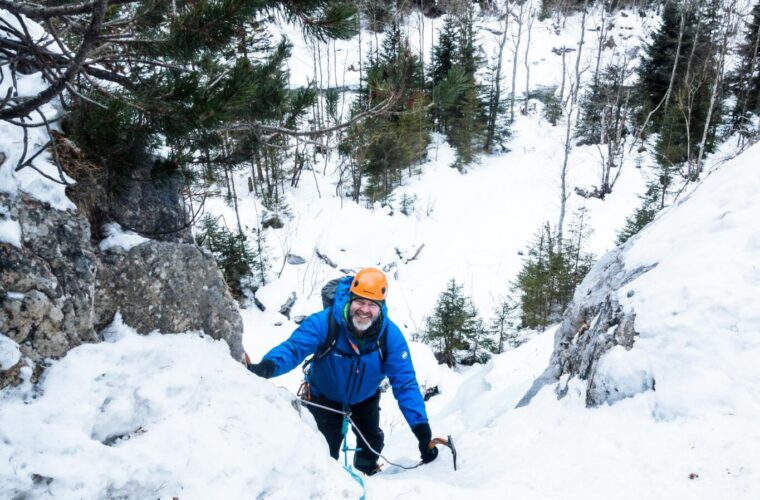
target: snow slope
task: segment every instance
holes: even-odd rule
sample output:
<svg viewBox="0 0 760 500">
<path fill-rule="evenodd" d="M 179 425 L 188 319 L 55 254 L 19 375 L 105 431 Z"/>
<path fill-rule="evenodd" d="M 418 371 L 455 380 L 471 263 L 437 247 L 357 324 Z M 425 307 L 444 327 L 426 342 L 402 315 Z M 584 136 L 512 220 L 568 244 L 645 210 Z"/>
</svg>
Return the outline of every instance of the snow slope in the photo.
<svg viewBox="0 0 760 500">
<path fill-rule="evenodd" d="M 0 498 L 16 498 L 25 491 L 33 498 L 245 498 L 357 498 L 358 486 L 329 456 L 328 449 L 311 418 L 299 416 L 290 403 L 293 396 L 250 374 L 243 366 L 231 360 L 226 344 L 196 334 L 140 336 L 117 319 L 105 334 L 107 341 L 101 344 L 80 346 L 52 365 L 38 389 L 4 390 L 0 410 Z"/>
</svg>

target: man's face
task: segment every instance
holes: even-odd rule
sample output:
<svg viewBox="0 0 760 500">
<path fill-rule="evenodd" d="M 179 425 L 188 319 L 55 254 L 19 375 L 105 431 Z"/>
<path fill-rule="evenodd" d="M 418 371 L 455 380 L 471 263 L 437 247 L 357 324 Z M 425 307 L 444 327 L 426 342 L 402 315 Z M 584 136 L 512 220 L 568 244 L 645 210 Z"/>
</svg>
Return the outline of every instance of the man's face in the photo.
<svg viewBox="0 0 760 500">
<path fill-rule="evenodd" d="M 351 302 L 349 310 L 349 316 L 354 327 L 357 332 L 362 333 L 368 329 L 378 317 L 380 313 L 380 306 L 373 301 L 361 298 L 356 298 Z"/>
</svg>

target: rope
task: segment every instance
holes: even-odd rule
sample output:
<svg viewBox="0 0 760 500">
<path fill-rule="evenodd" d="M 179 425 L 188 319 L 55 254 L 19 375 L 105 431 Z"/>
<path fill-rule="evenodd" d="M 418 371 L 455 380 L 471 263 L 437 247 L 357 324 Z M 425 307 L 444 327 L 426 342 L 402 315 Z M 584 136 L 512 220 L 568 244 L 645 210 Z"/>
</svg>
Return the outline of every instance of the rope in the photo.
<svg viewBox="0 0 760 500">
<path fill-rule="evenodd" d="M 354 430 L 371 452 L 377 455 L 390 465 L 407 470 L 411 470 L 416 468 L 423 464 L 422 460 L 414 466 L 406 466 L 392 462 L 371 446 L 351 417 L 351 411 L 344 411 L 302 399 L 299 399 L 300 403 L 330 411 L 344 416 L 343 436 L 344 440 L 343 452 L 352 451 L 347 448 L 346 436 L 348 427 L 347 424 L 349 421 Z M 344 460 L 347 464 L 347 452 L 344 457 Z M 353 471 L 348 471 L 350 472 L 354 475 Z"/>
<path fill-rule="evenodd" d="M 357 473 L 353 469 L 348 463 L 348 451 L 352 451 L 348 447 L 347 438 L 348 426 L 350 418 L 349 417 L 349 413 L 344 413 L 343 417 L 342 428 L 344 463 L 343 467 L 360 485 L 362 487 L 363 491 L 362 495 L 359 500 L 365 500 L 366 490 L 362 477 Z M 354 449 L 353 451 L 359 451 L 358 449 Z"/>
</svg>

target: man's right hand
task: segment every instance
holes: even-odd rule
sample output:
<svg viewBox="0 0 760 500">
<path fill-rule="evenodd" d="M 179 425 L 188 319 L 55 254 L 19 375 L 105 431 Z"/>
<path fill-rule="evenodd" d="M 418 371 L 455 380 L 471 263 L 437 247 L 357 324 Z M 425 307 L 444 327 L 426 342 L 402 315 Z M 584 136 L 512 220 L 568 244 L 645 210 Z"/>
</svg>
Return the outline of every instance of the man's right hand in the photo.
<svg viewBox="0 0 760 500">
<path fill-rule="evenodd" d="M 436 459 L 438 455 L 438 451 L 434 444 L 431 449 L 430 445 L 432 441 L 432 434 L 431 429 L 428 423 L 421 423 L 423 424 L 418 424 L 411 429 L 418 440 L 418 447 L 421 454 L 421 461 L 426 464 L 431 462 Z"/>
<path fill-rule="evenodd" d="M 271 378 L 274 374 L 276 370 L 276 366 L 272 361 L 267 359 L 263 359 L 259 364 L 248 364 L 247 367 L 249 371 L 260 377 L 267 379 Z"/>
</svg>

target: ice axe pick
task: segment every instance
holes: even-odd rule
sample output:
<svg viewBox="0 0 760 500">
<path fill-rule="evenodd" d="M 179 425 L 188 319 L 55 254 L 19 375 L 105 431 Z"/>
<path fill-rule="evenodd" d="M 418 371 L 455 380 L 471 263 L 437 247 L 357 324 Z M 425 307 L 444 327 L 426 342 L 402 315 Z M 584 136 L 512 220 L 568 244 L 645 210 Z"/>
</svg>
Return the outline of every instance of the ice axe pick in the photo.
<svg viewBox="0 0 760 500">
<path fill-rule="evenodd" d="M 446 437 L 436 437 L 432 439 L 428 445 L 428 448 L 431 449 L 435 447 L 440 444 L 445 446 L 449 448 L 452 453 L 454 470 L 457 471 L 457 453 L 451 434 Z"/>
</svg>

